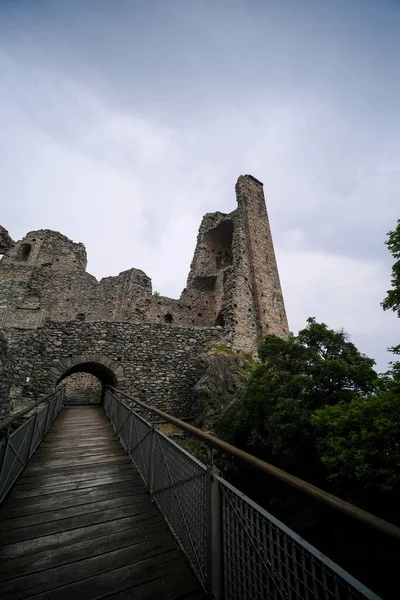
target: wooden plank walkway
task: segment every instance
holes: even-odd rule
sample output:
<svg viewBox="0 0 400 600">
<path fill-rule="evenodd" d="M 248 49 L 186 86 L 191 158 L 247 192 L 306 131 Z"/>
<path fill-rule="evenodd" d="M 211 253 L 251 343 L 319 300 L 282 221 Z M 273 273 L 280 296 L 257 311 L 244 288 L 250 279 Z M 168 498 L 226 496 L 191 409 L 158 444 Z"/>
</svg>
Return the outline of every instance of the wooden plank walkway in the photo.
<svg viewBox="0 0 400 600">
<path fill-rule="evenodd" d="M 205 600 L 199 584 L 189 568 L 160 514 L 152 504 L 112 428 L 101 408 L 71 407 L 62 411 L 0 510 L 0 600 L 27 598 L 46 600 L 96 600 L 102 598 L 146 600 L 169 599 Z"/>
</svg>

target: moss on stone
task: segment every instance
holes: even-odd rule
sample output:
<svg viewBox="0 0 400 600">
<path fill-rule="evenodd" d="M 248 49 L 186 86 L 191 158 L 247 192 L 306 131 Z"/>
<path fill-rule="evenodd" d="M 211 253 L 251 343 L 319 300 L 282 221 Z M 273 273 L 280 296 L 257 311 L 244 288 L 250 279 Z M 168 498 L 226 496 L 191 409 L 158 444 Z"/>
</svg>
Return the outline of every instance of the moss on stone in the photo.
<svg viewBox="0 0 400 600">
<path fill-rule="evenodd" d="M 225 345 L 218 345 L 208 350 L 208 354 L 218 353 L 228 355 L 233 355 L 235 354 L 233 350 L 227 346 Z"/>
</svg>

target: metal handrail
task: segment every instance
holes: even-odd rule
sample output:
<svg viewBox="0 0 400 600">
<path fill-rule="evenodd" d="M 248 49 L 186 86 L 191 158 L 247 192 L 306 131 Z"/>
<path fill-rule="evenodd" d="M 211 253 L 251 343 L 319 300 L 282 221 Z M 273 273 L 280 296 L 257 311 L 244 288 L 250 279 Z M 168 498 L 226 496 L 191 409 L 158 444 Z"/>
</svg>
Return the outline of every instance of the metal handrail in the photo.
<svg viewBox="0 0 400 600">
<path fill-rule="evenodd" d="M 54 391 L 41 399 L 29 405 L 28 407 L 1 421 L 0 422 L 0 433 L 5 430 L 16 421 L 31 411 L 42 403 L 48 401 L 53 397 L 55 392 Z M 65 387 L 65 383 L 63 386 L 58 386 L 56 391 Z"/>
<path fill-rule="evenodd" d="M 260 459 L 216 437 L 178 419 L 125 393 L 111 386 L 106 386 L 111 390 L 125 397 L 142 408 L 161 417 L 170 423 L 213 448 L 236 457 L 251 467 L 261 471 L 310 496 L 320 502 L 376 530 L 382 534 L 387 535 L 400 541 L 400 528 L 358 507 L 323 490 Z"/>
</svg>

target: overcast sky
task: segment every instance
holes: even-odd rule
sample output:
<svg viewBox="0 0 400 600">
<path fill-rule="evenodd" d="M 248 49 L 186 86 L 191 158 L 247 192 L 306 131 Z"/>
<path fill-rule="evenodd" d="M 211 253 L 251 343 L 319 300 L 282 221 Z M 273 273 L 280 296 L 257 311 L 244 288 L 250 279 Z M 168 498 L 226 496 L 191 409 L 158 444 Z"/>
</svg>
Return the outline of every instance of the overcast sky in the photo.
<svg viewBox="0 0 400 600">
<path fill-rule="evenodd" d="M 377 360 L 380 371 L 392 357 L 385 348 L 399 342 L 399 322 L 392 313 L 384 313 L 379 305 L 390 284 L 391 257 L 383 243 L 400 216 L 400 0 L 0 0 L 0 223 L 18 240 L 28 231 L 45 228 L 58 230 L 77 242 L 86 243 L 89 271 L 99 278 L 134 267 L 143 269 L 153 279 L 153 290 L 177 298 L 185 284 L 202 214 L 215 211 L 230 212 L 236 208 L 234 186 L 238 175 L 249 173 L 263 181 L 290 327 L 296 333 L 311 315 L 335 328 L 345 327 L 360 350 Z"/>
</svg>

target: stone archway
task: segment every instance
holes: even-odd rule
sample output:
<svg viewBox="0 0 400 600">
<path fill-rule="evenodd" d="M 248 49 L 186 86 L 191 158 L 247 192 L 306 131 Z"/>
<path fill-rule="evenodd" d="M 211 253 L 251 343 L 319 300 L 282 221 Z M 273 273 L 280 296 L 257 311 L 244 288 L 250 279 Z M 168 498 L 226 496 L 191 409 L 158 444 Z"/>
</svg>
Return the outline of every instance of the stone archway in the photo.
<svg viewBox="0 0 400 600">
<path fill-rule="evenodd" d="M 105 385 L 111 385 L 114 387 L 118 387 L 124 378 L 122 366 L 118 364 L 103 355 L 95 354 L 82 354 L 65 359 L 52 368 L 52 376 L 55 387 L 71 375 L 78 373 L 84 373 L 94 375 L 101 383 L 102 389 L 101 400 L 103 396 Z"/>
</svg>

